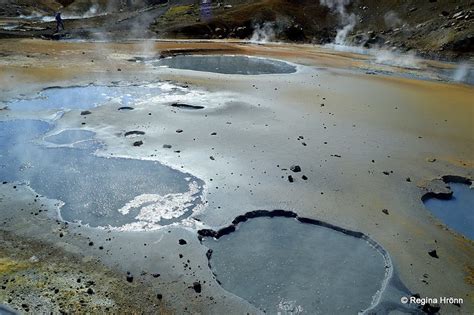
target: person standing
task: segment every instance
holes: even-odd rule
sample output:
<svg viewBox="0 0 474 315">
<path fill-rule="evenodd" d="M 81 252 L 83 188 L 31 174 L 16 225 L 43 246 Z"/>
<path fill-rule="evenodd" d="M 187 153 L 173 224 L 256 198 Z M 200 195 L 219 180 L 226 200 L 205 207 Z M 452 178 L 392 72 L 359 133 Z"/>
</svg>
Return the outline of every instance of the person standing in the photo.
<svg viewBox="0 0 474 315">
<path fill-rule="evenodd" d="M 60 29 L 65 30 L 64 24 L 61 16 L 61 12 L 57 12 L 55 16 L 56 24 L 57 22 L 56 29 L 56 33 L 59 33 Z"/>
</svg>

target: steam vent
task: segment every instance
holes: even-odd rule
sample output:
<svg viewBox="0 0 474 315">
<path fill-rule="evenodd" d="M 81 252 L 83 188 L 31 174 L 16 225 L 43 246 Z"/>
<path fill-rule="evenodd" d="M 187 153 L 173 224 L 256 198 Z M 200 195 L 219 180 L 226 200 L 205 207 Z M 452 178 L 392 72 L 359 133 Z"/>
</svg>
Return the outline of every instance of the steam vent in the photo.
<svg viewBox="0 0 474 315">
<path fill-rule="evenodd" d="M 474 97 L 473 5 L 471 1 L 265 0 L 37 0 L 2 0 L 0 12 L 0 314 L 322 314 L 474 314 L 474 260 L 473 233 Z"/>
</svg>

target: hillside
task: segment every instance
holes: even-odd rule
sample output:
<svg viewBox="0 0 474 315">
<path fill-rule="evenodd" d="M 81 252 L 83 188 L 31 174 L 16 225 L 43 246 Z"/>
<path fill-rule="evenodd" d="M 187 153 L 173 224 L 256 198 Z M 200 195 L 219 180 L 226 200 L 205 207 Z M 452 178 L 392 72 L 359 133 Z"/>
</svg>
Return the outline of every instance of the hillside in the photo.
<svg viewBox="0 0 474 315">
<path fill-rule="evenodd" d="M 76 18 L 67 22 L 69 37 L 88 37 L 92 33 L 106 33 L 113 38 L 124 38 L 138 36 L 165 38 L 221 39 L 226 38 L 251 39 L 259 41 L 284 41 L 323 44 L 335 42 L 366 47 L 381 47 L 405 51 L 417 50 L 418 54 L 451 58 L 472 58 L 474 49 L 473 2 L 469 0 L 428 0 L 424 1 L 374 0 L 355 0 L 346 5 L 344 1 L 332 0 L 225 0 L 219 1 L 171 0 L 167 3 L 163 0 L 61 0 L 21 1 L 3 0 L 0 10 L 0 17 L 35 16 L 53 15 L 55 11 L 61 10 L 66 18 Z M 52 33 L 54 22 L 47 25 L 35 24 L 46 29 L 45 31 L 20 32 L 0 30 L 0 37 L 31 36 L 41 36 Z M 77 19 L 80 15 L 88 19 Z"/>
</svg>

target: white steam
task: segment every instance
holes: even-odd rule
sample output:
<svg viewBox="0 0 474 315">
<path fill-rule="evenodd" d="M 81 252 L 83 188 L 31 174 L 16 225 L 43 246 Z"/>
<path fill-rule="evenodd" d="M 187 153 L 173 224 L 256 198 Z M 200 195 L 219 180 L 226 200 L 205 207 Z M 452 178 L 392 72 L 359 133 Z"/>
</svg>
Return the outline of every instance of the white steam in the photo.
<svg viewBox="0 0 474 315">
<path fill-rule="evenodd" d="M 356 24 L 357 20 L 356 15 L 352 13 L 350 15 L 346 10 L 346 5 L 350 4 L 351 0 L 320 0 L 320 4 L 325 6 L 332 10 L 337 12 L 339 14 L 341 21 L 344 26 L 338 30 L 335 40 L 335 45 L 344 45 L 346 42 L 347 35 L 353 30 Z"/>
<path fill-rule="evenodd" d="M 375 63 L 392 66 L 404 68 L 409 69 L 420 69 L 420 60 L 412 53 L 401 54 L 399 53 L 386 50 L 376 50 L 372 49 L 371 51 L 375 54 L 376 60 L 375 58 Z"/>
<path fill-rule="evenodd" d="M 387 26 L 393 28 L 398 27 L 404 24 L 403 20 L 401 19 L 400 18 L 396 12 L 392 11 L 388 11 L 384 16 L 384 21 L 386 25 Z"/>
<path fill-rule="evenodd" d="M 254 30 L 254 31 L 250 40 L 251 42 L 260 43 L 266 43 L 271 42 L 275 40 L 275 29 L 274 31 L 275 26 L 272 22 L 267 22 L 262 25 L 257 25 Z"/>
<path fill-rule="evenodd" d="M 469 75 L 470 71 L 470 67 L 468 64 L 464 63 L 458 66 L 453 75 L 453 80 L 456 82 L 467 82 L 468 80 Z"/>
</svg>

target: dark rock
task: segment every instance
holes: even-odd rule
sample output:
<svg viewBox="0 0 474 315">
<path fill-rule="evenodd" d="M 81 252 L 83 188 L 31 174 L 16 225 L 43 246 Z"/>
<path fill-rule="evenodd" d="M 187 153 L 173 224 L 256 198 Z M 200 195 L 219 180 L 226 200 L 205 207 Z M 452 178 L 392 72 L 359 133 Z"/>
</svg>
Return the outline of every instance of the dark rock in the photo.
<svg viewBox="0 0 474 315">
<path fill-rule="evenodd" d="M 133 110 L 134 108 L 133 107 L 125 106 L 124 107 L 120 107 L 117 109 L 121 111 L 126 110 Z"/>
<path fill-rule="evenodd" d="M 290 168 L 290 170 L 296 173 L 301 172 L 301 167 L 298 165 L 292 165 Z"/>
<path fill-rule="evenodd" d="M 93 289 L 92 288 L 88 288 L 87 290 L 87 294 L 92 295 L 95 293 Z"/>
<path fill-rule="evenodd" d="M 86 116 L 84 115 L 89 115 L 92 113 L 90 111 L 86 110 L 87 111 L 83 111 L 82 110 L 81 115 Z"/>
<path fill-rule="evenodd" d="M 196 293 L 201 293 L 202 287 L 201 289 L 201 284 L 198 282 L 194 282 L 193 284 L 193 288 Z"/>
<path fill-rule="evenodd" d="M 439 259 L 439 255 L 438 257 L 437 252 L 436 250 L 433 250 L 429 252 L 428 253 L 431 257 Z"/>
<path fill-rule="evenodd" d="M 232 225 L 221 229 L 217 232 L 216 238 L 220 238 L 221 236 L 229 234 L 235 231 L 235 226 Z"/>
<path fill-rule="evenodd" d="M 160 300 L 162 300 L 163 297 L 162 294 L 157 294 L 157 298 Z"/>
<path fill-rule="evenodd" d="M 145 132 L 141 131 L 127 131 L 129 132 L 125 132 L 124 136 L 127 137 L 127 136 L 136 135 L 145 135 Z"/>
<path fill-rule="evenodd" d="M 215 238 L 217 235 L 217 233 L 213 230 L 207 229 L 203 229 L 198 231 L 198 234 L 203 237 L 211 237 Z"/>
<path fill-rule="evenodd" d="M 172 106 L 172 107 L 184 109 L 190 109 L 195 110 L 204 109 L 204 106 L 194 105 L 185 104 L 181 103 L 174 103 L 170 105 Z"/>
<path fill-rule="evenodd" d="M 305 174 L 304 176 L 303 174 L 302 179 L 306 181 L 307 179 L 308 181 L 308 178 Z"/>
<path fill-rule="evenodd" d="M 130 274 L 130 272 L 127 272 L 126 278 L 127 282 L 132 283 L 134 279 L 133 275 Z"/>
<path fill-rule="evenodd" d="M 187 244 L 186 240 L 182 239 L 180 239 L 178 243 L 180 244 L 178 245 L 186 245 Z"/>
<path fill-rule="evenodd" d="M 151 275 L 153 276 L 152 277 L 156 278 L 160 277 L 160 274 L 159 273 L 155 273 Z"/>
<path fill-rule="evenodd" d="M 163 147 L 163 148 L 167 149 L 171 149 L 172 147 L 172 146 L 168 144 L 164 144 Z"/>
<path fill-rule="evenodd" d="M 387 209 L 383 209 L 382 212 L 387 215 L 389 215 L 389 211 Z"/>
<path fill-rule="evenodd" d="M 440 312 L 440 307 L 438 306 L 433 306 L 428 303 L 427 302 L 424 306 L 423 304 L 422 311 L 425 312 L 427 314 L 438 314 L 439 310 Z"/>
<path fill-rule="evenodd" d="M 184 131 L 182 129 L 178 129 L 177 128 L 176 133 L 181 133 Z"/>
<path fill-rule="evenodd" d="M 143 145 L 143 141 L 139 140 L 141 141 L 135 141 L 133 144 L 133 146 L 138 147 Z"/>
<path fill-rule="evenodd" d="M 292 175 L 289 175 L 288 177 L 288 181 L 291 183 L 295 182 L 294 181 L 294 177 L 293 179 Z"/>
</svg>

